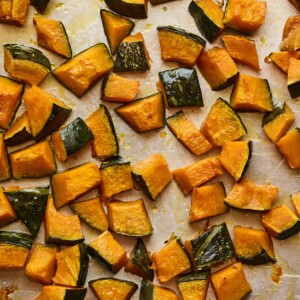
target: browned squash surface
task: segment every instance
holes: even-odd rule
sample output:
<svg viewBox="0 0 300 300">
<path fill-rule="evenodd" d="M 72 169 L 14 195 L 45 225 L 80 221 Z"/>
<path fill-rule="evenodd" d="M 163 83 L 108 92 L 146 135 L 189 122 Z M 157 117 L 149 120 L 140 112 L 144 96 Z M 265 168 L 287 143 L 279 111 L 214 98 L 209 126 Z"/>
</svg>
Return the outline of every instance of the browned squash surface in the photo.
<svg viewBox="0 0 300 300">
<path fill-rule="evenodd" d="M 300 49 L 300 16 L 296 14 L 296 16 L 289 17 L 286 22 L 283 30 L 283 34 L 282 41 L 280 45 L 280 50 L 283 51 L 296 51 Z"/>
<path fill-rule="evenodd" d="M 29 4 L 29 0 L 4 0 L 0 1 L 0 22 L 2 23 L 6 23 L 18 26 L 23 26 L 25 23 Z"/>
<path fill-rule="evenodd" d="M 8 199 L 6 195 L 5 196 L 4 191 L 2 187 L 0 187 L 0 226 L 3 226 L 7 224 L 16 220 L 17 218 L 16 212 L 15 211 L 11 203 Z"/>
</svg>

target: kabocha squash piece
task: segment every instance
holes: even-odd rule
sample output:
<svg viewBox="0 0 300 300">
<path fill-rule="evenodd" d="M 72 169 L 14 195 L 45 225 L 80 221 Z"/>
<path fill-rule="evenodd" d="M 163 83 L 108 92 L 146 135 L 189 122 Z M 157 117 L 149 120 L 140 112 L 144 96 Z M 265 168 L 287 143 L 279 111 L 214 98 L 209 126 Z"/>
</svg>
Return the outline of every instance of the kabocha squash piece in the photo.
<svg viewBox="0 0 300 300">
<path fill-rule="evenodd" d="M 193 189 L 192 199 L 191 204 L 189 222 L 191 223 L 199 221 L 204 219 L 213 217 L 218 215 L 223 214 L 228 212 L 228 206 L 224 203 L 224 199 L 226 196 L 225 188 L 222 182 L 219 182 L 214 184 L 201 187 Z"/>
<path fill-rule="evenodd" d="M 283 155 L 290 167 L 291 168 L 299 168 L 300 166 L 300 158 L 298 154 L 299 154 L 300 148 L 300 129 L 298 128 L 294 128 L 286 133 L 277 143 L 277 147 L 282 155 Z"/>
<path fill-rule="evenodd" d="M 26 276 L 30 279 L 39 282 L 43 284 L 52 284 L 52 278 L 55 274 L 56 270 L 56 253 L 59 252 L 59 247 L 51 245 L 36 244 L 33 249 L 29 260 L 26 266 Z"/>
<path fill-rule="evenodd" d="M 19 106 L 21 102 L 21 98 L 24 90 L 24 84 L 15 81 L 7 77 L 0 76 L 0 88 L 1 92 L 0 97 L 0 128 L 7 129 L 11 123 Z"/>
<path fill-rule="evenodd" d="M 196 238 L 185 242 L 185 246 L 190 255 L 191 258 L 193 258 L 193 263 L 196 270 L 200 271 L 211 267 L 212 266 L 225 261 L 234 257 L 235 256 L 234 247 L 226 225 L 227 224 L 223 223 L 222 224 L 214 226 L 209 229 L 200 235 Z"/>
<path fill-rule="evenodd" d="M 17 215 L 23 222 L 26 226 L 34 238 L 36 238 L 38 234 L 44 215 L 46 208 L 49 190 L 49 187 L 41 187 L 37 188 L 29 188 L 12 191 L 5 191 L 4 193 L 11 203 Z"/>
<path fill-rule="evenodd" d="M 112 201 L 107 204 L 107 208 L 109 227 L 111 231 L 122 235 L 135 236 L 144 236 L 148 235 L 152 233 L 153 229 L 151 222 L 149 218 L 147 210 L 142 198 L 134 201 Z"/>
<path fill-rule="evenodd" d="M 100 171 L 98 167 L 95 163 L 89 162 L 70 169 L 56 174 L 52 176 L 51 181 L 52 196 L 53 196 L 55 206 L 57 209 L 75 200 L 85 194 L 94 189 L 100 184 L 101 180 L 101 175 Z"/>
<path fill-rule="evenodd" d="M 25 112 L 17 118 L 16 119 L 10 128 L 4 133 L 4 137 L 5 143 L 8 146 L 15 146 L 28 141 L 29 140 L 33 138 L 31 132 L 31 130 L 28 118 L 27 112 Z"/>
<path fill-rule="evenodd" d="M 43 14 L 45 11 L 50 0 L 30 0 L 30 4 L 40 13 Z"/>
<path fill-rule="evenodd" d="M 57 157 L 60 161 L 65 161 L 89 143 L 94 140 L 94 136 L 91 130 L 83 120 L 79 117 L 70 123 L 65 127 L 54 133 L 51 137 L 51 142 L 55 153 Z"/>
<path fill-rule="evenodd" d="M 281 205 L 270 210 L 262 214 L 262 223 L 266 231 L 272 236 L 280 240 L 286 239 L 296 234 L 300 231 L 300 220 L 290 208 L 285 205 Z"/>
<path fill-rule="evenodd" d="M 165 300 L 177 300 L 179 299 L 174 291 L 168 288 L 159 286 L 152 283 L 148 281 L 143 279 L 141 285 L 139 297 L 139 300 L 160 300 L 164 299 Z"/>
<path fill-rule="evenodd" d="M 11 179 L 11 174 L 10 163 L 9 163 L 7 151 L 6 146 L 4 139 L 4 133 L 2 132 L 0 132 L 0 182 L 6 181 L 10 179 Z"/>
<path fill-rule="evenodd" d="M 141 133 L 153 130 L 159 129 L 165 126 L 165 108 L 163 98 L 161 93 L 157 93 L 149 96 L 132 101 L 129 103 L 120 106 L 115 109 L 115 112 L 134 130 L 139 133 Z"/>
<path fill-rule="evenodd" d="M 98 230 L 102 232 L 108 229 L 108 220 L 101 201 L 99 197 L 97 197 L 84 201 L 71 203 L 70 208 L 77 214 L 80 219 L 93 228 Z"/>
<path fill-rule="evenodd" d="M 290 4 L 291 2 L 300 12 L 300 1 L 298 0 L 289 0 Z"/>
<path fill-rule="evenodd" d="M 210 142 L 206 139 L 200 131 L 188 116 L 181 110 L 166 119 L 167 126 L 178 140 L 192 153 L 196 155 L 201 155 L 211 150 L 213 147 Z"/>
<path fill-rule="evenodd" d="M 0 226 L 3 226 L 12 222 L 16 220 L 17 219 L 17 215 L 11 203 L 8 199 L 6 195 L 5 196 L 4 191 L 2 187 L 0 187 Z"/>
<path fill-rule="evenodd" d="M 115 156 L 117 157 L 112 157 L 107 159 L 103 161 L 100 167 L 101 174 L 102 180 L 99 187 L 100 195 L 102 200 L 109 200 L 113 196 L 122 192 L 133 188 L 133 183 L 131 175 L 131 169 L 130 162 L 126 160 L 119 156 Z"/>
<path fill-rule="evenodd" d="M 300 16 L 296 14 L 296 16 L 289 17 L 286 22 L 283 30 L 283 34 L 282 41 L 280 45 L 280 50 L 283 51 L 296 51 L 300 49 Z"/>
<path fill-rule="evenodd" d="M 288 70 L 288 75 L 287 82 L 288 88 L 291 98 L 295 98 L 300 96 L 300 74 L 299 70 L 300 66 L 300 60 L 293 58 L 291 58 Z M 300 31 L 299 34 L 300 36 Z"/>
<path fill-rule="evenodd" d="M 252 292 L 252 289 L 246 277 L 243 269 L 243 265 L 239 262 L 237 262 L 226 267 L 212 274 L 210 278 L 213 289 L 218 300 L 227 300 L 229 294 L 231 300 L 239 300 L 243 299 L 248 294 Z"/>
<path fill-rule="evenodd" d="M 139 32 L 137 34 L 125 37 L 121 43 L 116 53 L 115 63 L 113 70 L 115 72 L 128 72 L 145 71 L 150 69 L 150 59 L 149 54 L 144 41 L 143 35 Z"/>
<path fill-rule="evenodd" d="M 192 0 L 190 4 L 188 9 L 190 13 L 194 19 L 197 27 L 203 36 L 211 43 L 219 36 L 224 29 L 223 20 L 224 14 L 220 6 L 215 3 L 214 1 L 210 0 Z"/>
<path fill-rule="evenodd" d="M 280 52 L 272 52 L 265 60 L 266 63 L 270 63 L 270 60 L 285 73 L 287 74 L 291 58 L 300 59 L 300 52 L 293 52 L 284 51 Z"/>
<path fill-rule="evenodd" d="M 46 17 L 38 15 L 33 17 L 33 22 L 36 27 L 37 35 L 37 41 L 38 45 L 50 51 L 63 57 L 64 58 L 68 58 L 72 57 L 72 52 L 68 37 L 64 26 L 62 22 L 55 20 L 50 19 Z"/>
<path fill-rule="evenodd" d="M 141 19 L 147 18 L 147 5 L 148 1 L 146 0 L 134 0 L 130 1 L 120 0 L 105 0 L 106 5 L 113 11 L 123 16 L 134 18 Z"/>
<path fill-rule="evenodd" d="M 32 135 L 36 141 L 44 139 L 58 129 L 65 121 L 69 116 L 72 110 L 60 100 L 53 95 L 47 92 L 36 86 L 33 86 L 25 91 L 23 98 L 27 113 Z"/>
<path fill-rule="evenodd" d="M 126 251 L 114 238 L 112 234 L 108 231 L 105 231 L 88 245 L 88 251 L 89 255 L 96 259 L 96 261 L 109 270 L 114 273 L 116 273 L 127 263 Z"/>
<path fill-rule="evenodd" d="M 182 275 L 178 278 L 178 286 L 183 298 L 183 300 L 205 300 L 206 298 L 209 283 L 209 279 L 210 271 L 206 270 L 208 271 L 197 272 L 193 272 Z"/>
<path fill-rule="evenodd" d="M 147 280 L 153 281 L 154 275 L 154 271 L 151 266 L 152 266 L 152 261 L 149 253 L 142 239 L 138 238 L 131 253 L 126 265 L 125 266 L 124 270 L 131 273 L 141 277 Z"/>
<path fill-rule="evenodd" d="M 120 76 L 114 73 L 110 73 L 103 78 L 101 89 L 101 99 L 110 102 L 119 102 L 124 103 L 132 101 L 136 96 L 139 90 L 140 85 L 139 81 L 135 80 L 128 79 Z"/>
<path fill-rule="evenodd" d="M 201 133 L 206 137 L 213 146 L 221 146 L 228 142 L 236 140 L 241 137 L 247 133 L 247 131 L 240 117 L 231 107 L 226 101 L 219 97 L 212 106 L 210 111 L 206 117 L 200 128 Z"/>
<path fill-rule="evenodd" d="M 44 140 L 44 141 L 34 144 L 20 150 L 13 152 L 9 155 L 12 171 L 13 179 L 34 178 L 39 178 L 43 177 L 48 176 L 56 172 L 56 164 L 54 156 L 52 149 L 48 140 Z"/>
<path fill-rule="evenodd" d="M 88 259 L 87 247 L 84 243 L 80 243 L 70 247 L 62 250 L 56 254 L 57 268 L 55 275 L 53 278 L 53 282 L 57 284 L 62 285 L 74 287 L 82 287 L 85 283 L 88 269 L 89 257 Z"/>
<path fill-rule="evenodd" d="M 233 186 L 232 190 L 229 193 L 225 199 L 225 203 L 232 207 L 244 210 L 265 211 L 271 209 L 272 204 L 276 197 L 279 191 L 278 187 L 270 185 L 259 185 L 247 178 L 244 178 Z"/>
<path fill-rule="evenodd" d="M 39 50 L 34 48 L 16 44 L 4 44 L 4 69 L 8 72 L 10 76 L 19 81 L 23 81 L 32 85 L 39 85 L 51 70 L 51 66 L 50 62 L 46 56 Z"/>
<path fill-rule="evenodd" d="M 297 192 L 291 195 L 290 196 L 292 202 L 296 210 L 296 212 L 299 218 L 300 216 L 300 192 Z"/>
<path fill-rule="evenodd" d="M 267 3 L 263 1 L 251 0 L 228 0 L 227 3 L 223 22 L 225 26 L 235 29 L 240 32 L 244 33 L 249 34 L 255 31 L 264 23 L 267 10 Z"/>
<path fill-rule="evenodd" d="M 239 181 L 244 175 L 250 163 L 252 152 L 252 141 L 235 141 L 233 142 L 228 142 L 223 145 L 219 157 L 219 159 L 222 165 L 235 180 L 235 181 Z"/>
<path fill-rule="evenodd" d="M 257 51 L 255 41 L 245 37 L 240 36 L 228 35 L 223 35 L 222 38 L 225 47 L 229 54 L 235 62 L 238 62 L 247 65 L 258 72 L 260 69 Z"/>
<path fill-rule="evenodd" d="M 89 286 L 93 292 L 97 299 L 102 300 L 102 299 L 109 300 L 116 300 L 114 299 L 123 300 L 129 300 L 138 288 L 138 285 L 135 283 L 130 281 L 118 279 L 116 278 L 101 278 L 89 281 Z"/>
<path fill-rule="evenodd" d="M 188 254 L 180 238 L 173 235 L 172 235 L 164 247 L 157 252 L 154 252 L 152 256 L 153 266 L 157 273 L 158 280 L 162 283 L 167 282 L 176 276 L 190 269 L 191 265 Z"/>
<path fill-rule="evenodd" d="M 75 215 L 69 216 L 62 214 L 56 210 L 52 197 L 49 196 L 45 213 L 45 221 L 44 219 L 45 227 L 45 242 L 50 243 L 70 245 L 84 241 L 84 238 L 80 222 L 79 217 Z"/>
<path fill-rule="evenodd" d="M 239 73 L 239 72 L 235 63 L 226 50 L 218 47 L 214 47 L 207 51 L 203 51 L 198 60 L 197 64 L 200 71 L 202 75 L 209 85 L 213 91 L 218 91 L 224 89 L 234 83 Z"/>
<path fill-rule="evenodd" d="M 172 172 L 175 180 L 179 187 L 185 195 L 191 192 L 194 188 L 199 186 L 205 183 L 219 175 L 223 174 L 223 170 L 218 158 L 214 157 L 210 157 L 205 159 L 204 159 L 182 168 L 177 169 Z"/>
<path fill-rule="evenodd" d="M 206 42 L 201 37 L 194 34 L 186 31 L 182 29 L 171 26 L 166 26 L 164 27 L 157 27 L 158 33 L 161 52 L 161 57 L 163 61 L 170 61 L 177 62 L 181 65 L 191 67 L 195 64 L 197 59 L 205 46 Z"/>
<path fill-rule="evenodd" d="M 192 68 L 178 68 L 164 71 L 158 73 L 159 79 L 159 85 L 161 92 L 162 92 L 166 107 L 171 107 L 194 106 L 198 106 L 202 107 L 203 103 L 202 94 L 196 70 Z"/>
<path fill-rule="evenodd" d="M 104 9 L 100 9 L 100 14 L 105 34 L 112 54 L 115 54 L 116 51 L 124 38 L 129 35 L 133 29 L 135 25 L 135 23 L 129 19 L 112 12 Z"/>
<path fill-rule="evenodd" d="M 118 140 L 116 134 L 113 122 L 110 114 L 108 110 L 104 105 L 100 104 L 100 107 L 89 116 L 85 121 L 86 125 L 90 128 L 94 136 L 94 140 L 91 142 L 92 148 L 92 156 L 100 159 L 104 159 L 118 154 L 119 150 Z"/>
<path fill-rule="evenodd" d="M 24 267 L 33 242 L 33 240 L 31 236 L 27 234 L 23 233 L 16 232 L 0 231 L 0 270 L 20 269 Z"/>
<path fill-rule="evenodd" d="M 132 167 L 132 174 L 135 181 L 144 191 L 148 197 L 152 200 L 156 200 L 158 196 L 172 179 L 172 175 L 170 171 L 166 160 L 162 154 L 154 154 L 139 162 Z"/>
<path fill-rule="evenodd" d="M 82 96 L 104 76 L 113 68 L 114 62 L 111 56 L 107 47 L 104 43 L 99 43 L 81 52 L 68 60 L 52 72 L 53 76 L 61 83 L 78 97 Z"/>
<path fill-rule="evenodd" d="M 1 1 L 0 4 L 0 22 L 18 26 L 22 26 L 25 24 L 26 20 L 29 3 L 29 1 L 27 0 L 9 0 L 7 1 Z"/>
<path fill-rule="evenodd" d="M 234 229 L 234 244 L 236 256 L 237 260 L 238 260 L 245 264 L 254 265 L 259 265 L 269 263 L 275 263 L 276 261 L 272 240 L 268 234 L 268 233 L 263 230 L 254 229 L 245 227 L 235 226 Z"/>
<path fill-rule="evenodd" d="M 263 119 L 262 124 L 264 131 L 269 138 L 275 143 L 276 143 L 283 137 L 294 122 L 295 118 L 294 114 L 288 105 L 284 101 L 283 105 L 277 106 L 273 109 L 273 111 L 268 113 L 264 115 Z"/>
<path fill-rule="evenodd" d="M 52 285 L 48 286 L 43 286 L 41 294 L 34 300 L 84 300 L 87 290 L 87 288 L 74 288 L 62 286 L 57 286 Z"/>
</svg>

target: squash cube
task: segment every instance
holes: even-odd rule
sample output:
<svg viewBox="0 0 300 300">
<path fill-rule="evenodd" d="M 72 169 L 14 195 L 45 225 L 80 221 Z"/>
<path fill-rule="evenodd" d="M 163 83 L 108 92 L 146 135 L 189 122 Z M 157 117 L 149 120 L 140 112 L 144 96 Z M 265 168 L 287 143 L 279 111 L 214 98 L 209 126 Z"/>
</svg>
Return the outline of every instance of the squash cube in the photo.
<svg viewBox="0 0 300 300">
<path fill-rule="evenodd" d="M 273 52 L 267 57 L 266 58 L 265 62 L 270 64 L 271 60 L 280 70 L 286 74 L 288 73 L 288 70 L 291 58 L 300 59 L 300 52 L 295 52 L 282 51 L 278 52 Z"/>
<path fill-rule="evenodd" d="M 0 1 L 0 22 L 18 26 L 22 26 L 25 24 L 26 20 L 29 3 L 29 1 L 27 0 L 10 0 L 6 1 Z"/>
</svg>

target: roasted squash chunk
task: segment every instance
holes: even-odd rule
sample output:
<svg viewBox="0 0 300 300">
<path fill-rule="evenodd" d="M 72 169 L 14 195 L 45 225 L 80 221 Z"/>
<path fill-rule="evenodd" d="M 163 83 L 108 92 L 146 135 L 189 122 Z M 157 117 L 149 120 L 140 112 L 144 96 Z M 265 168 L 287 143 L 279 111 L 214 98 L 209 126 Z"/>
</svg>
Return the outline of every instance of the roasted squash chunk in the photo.
<svg viewBox="0 0 300 300">
<path fill-rule="evenodd" d="M 62 286 L 57 286 L 52 285 L 48 286 L 43 286 L 41 294 L 34 300 L 49 300 L 53 299 L 58 300 L 84 300 L 87 290 L 87 288 L 74 288 Z"/>
<path fill-rule="evenodd" d="M 152 283 L 148 281 L 143 279 L 141 285 L 139 297 L 139 300 L 160 300 L 164 299 L 165 300 L 177 300 L 179 299 L 174 291 L 168 288 L 159 286 Z"/>
<path fill-rule="evenodd" d="M 188 255 L 180 238 L 176 237 L 172 234 L 171 238 L 168 241 L 164 247 L 157 252 L 152 255 L 153 264 L 153 268 L 156 270 L 158 279 L 162 283 L 167 282 L 179 274 L 189 269 L 191 265 Z"/>
<path fill-rule="evenodd" d="M 288 18 L 286 22 L 283 30 L 283 34 L 282 41 L 280 45 L 280 50 L 283 51 L 296 51 L 300 49 L 300 17 L 298 14 L 297 16 L 293 16 Z"/>
<path fill-rule="evenodd" d="M 291 195 L 290 196 L 292 202 L 296 210 L 298 217 L 300 217 L 300 192 L 295 192 L 297 193 L 294 193 Z"/>
<path fill-rule="evenodd" d="M 144 0 L 133 0 L 129 1 L 121 0 L 105 0 L 105 2 L 110 9 L 116 12 L 121 15 L 133 18 L 142 19 L 147 18 L 147 5 L 148 1 Z"/>
<path fill-rule="evenodd" d="M 293 52 L 284 51 L 280 52 L 272 52 L 269 56 L 265 58 L 265 62 L 268 63 L 272 62 L 271 61 L 285 73 L 287 74 L 291 58 L 300 59 L 300 52 Z"/>
<path fill-rule="evenodd" d="M 4 188 L 0 187 L 0 227 L 12 222 L 16 220 L 17 218 L 16 212 L 15 211 L 11 203 L 5 194 L 3 189 Z"/>
<path fill-rule="evenodd" d="M 291 57 L 290 62 L 288 69 L 288 75 L 287 82 L 288 88 L 291 98 L 295 98 L 300 96 L 300 74 L 299 70 L 300 66 L 300 60 L 293 58 L 292 59 Z"/>
<path fill-rule="evenodd" d="M 227 196 L 224 201 L 228 205 L 236 208 L 245 210 L 264 211 L 269 210 L 279 191 L 278 187 L 270 185 L 259 185 L 246 177 L 239 182 L 234 185 L 232 189 Z"/>
<path fill-rule="evenodd" d="M 27 0 L 2 0 L 4 1 L 0 1 L 0 22 L 3 23 L 7 23 L 13 25 L 20 26 L 24 25 L 26 20 L 29 3 L 29 1 Z"/>
<path fill-rule="evenodd" d="M 11 180 L 11 175 L 10 164 L 8 159 L 8 155 L 5 142 L 4 139 L 4 133 L 2 132 L 0 132 L 0 182 L 9 180 L 10 178 Z"/>
</svg>

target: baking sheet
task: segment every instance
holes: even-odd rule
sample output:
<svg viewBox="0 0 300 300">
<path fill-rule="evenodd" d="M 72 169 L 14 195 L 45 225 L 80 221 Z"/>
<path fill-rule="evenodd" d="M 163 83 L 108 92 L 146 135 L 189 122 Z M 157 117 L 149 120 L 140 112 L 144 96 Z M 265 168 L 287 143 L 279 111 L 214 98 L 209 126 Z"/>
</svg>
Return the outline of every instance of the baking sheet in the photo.
<svg viewBox="0 0 300 300">
<path fill-rule="evenodd" d="M 206 223 L 200 222 L 192 225 L 188 225 L 188 219 L 191 195 L 184 196 L 173 180 L 155 202 L 149 201 L 141 191 L 134 190 L 120 194 L 116 199 L 133 200 L 143 197 L 154 229 L 153 234 L 145 239 L 148 249 L 153 252 L 160 249 L 173 232 L 184 240 L 195 237 Z M 288 196 L 299 190 L 299 170 L 291 170 L 261 129 L 262 113 L 241 113 L 241 117 L 248 130 L 246 138 L 253 141 L 253 155 L 246 176 L 260 184 L 272 183 L 281 189 L 274 205 L 284 203 L 293 208 Z M 141 74 L 126 74 L 127 77 L 140 80 L 141 88 L 138 97 L 146 96 L 156 92 L 157 72 L 176 67 L 177 63 L 163 63 L 160 58 L 160 51 L 156 27 L 163 25 L 173 25 L 199 34 L 195 24 L 188 11 L 189 0 L 179 0 L 155 6 L 148 4 L 148 18 L 144 20 L 137 20 L 133 33 L 142 32 L 151 57 L 151 70 Z M 286 0 L 281 1 L 267 0 L 268 10 L 265 24 L 252 36 L 256 43 L 262 70 L 258 73 L 245 66 L 238 65 L 240 72 L 268 79 L 273 95 L 274 104 L 286 101 L 296 115 L 295 127 L 300 125 L 299 102 L 290 99 L 286 85 L 286 77 L 275 66 L 265 64 L 264 59 L 270 52 L 278 50 L 285 21 L 289 16 L 297 14 L 296 9 Z M 274 265 L 258 266 L 244 266 L 245 273 L 254 291 L 246 299 L 300 299 L 300 270 L 299 247 L 299 234 L 285 241 L 273 240 L 277 260 L 283 271 L 280 283 L 276 285 L 271 278 L 274 271 Z M 134 133 L 114 112 L 115 104 L 104 103 L 111 112 L 120 144 L 120 155 L 131 161 L 132 165 L 149 155 L 160 152 L 166 157 L 171 170 L 185 166 L 200 159 L 219 154 L 216 149 L 205 155 L 197 157 L 191 154 L 180 144 L 166 127 L 159 131 L 142 134 Z M 45 15 L 51 18 L 61 20 L 66 28 L 74 54 L 100 42 L 107 43 L 99 13 L 100 8 L 107 8 L 103 1 L 95 0 L 80 1 L 76 0 L 59 1 L 51 0 Z M 39 87 L 55 95 L 74 109 L 67 123 L 79 116 L 86 117 L 96 110 L 101 102 L 99 95 L 100 82 L 83 97 L 79 99 L 57 82 L 50 74 Z M 40 293 L 42 285 L 29 281 L 22 271 L 0 271 L 0 287 L 15 285 L 19 288 L 11 295 L 11 299 L 33 299 Z M 0 24 L 0 44 L 16 43 L 37 47 L 35 29 L 31 21 L 36 11 L 30 7 L 26 25 L 21 28 Z M 213 92 L 197 70 L 204 100 L 205 108 L 183 108 L 197 126 L 200 126 L 212 104 L 220 96 L 229 101 L 232 86 L 220 92 Z M 230 208 L 230 213 L 210 219 L 210 225 L 226 221 L 231 233 L 234 225 L 251 226 L 255 228 L 262 228 L 259 214 L 241 212 Z M 88 147 L 65 163 L 58 163 L 58 172 L 88 161 L 94 161 L 90 155 L 90 148 Z M 87 281 L 101 277 L 114 276 L 90 258 L 90 264 Z M 12 181 L 1 184 L 4 188 L 10 185 L 18 185 L 22 187 L 48 185 L 50 180 L 48 179 Z M 235 182 L 225 173 L 211 182 L 223 181 L 228 193 Z M 136 239 L 116 236 L 117 240 L 125 247 L 129 254 Z M 83 225 L 86 243 L 91 242 L 100 233 Z M 54 68 L 60 65 L 64 60 L 46 50 L 41 49 L 50 60 Z M 134 281 L 140 285 L 140 278 L 122 270 L 115 277 Z M 3 228 L 5 230 L 27 230 L 19 221 Z M 0 75 L 6 75 L 3 65 L 3 50 L 0 48 Z M 37 241 L 44 242 L 44 230 L 42 226 Z M 216 299 L 210 286 L 207 299 Z M 222 45 L 220 39 L 212 45 L 207 43 L 206 49 L 216 45 Z M 165 286 L 176 289 L 175 279 Z M 89 289 L 86 299 L 96 299 Z M 175 113 L 177 109 L 168 109 L 167 116 Z M 72 214 L 68 207 L 61 210 L 67 214 Z M 92 192 L 82 198 L 89 198 L 96 193 Z M 131 299 L 138 299 L 138 290 Z M 18 115 L 25 109 L 21 106 Z M 12 147 L 9 151 L 17 149 Z"/>
</svg>

